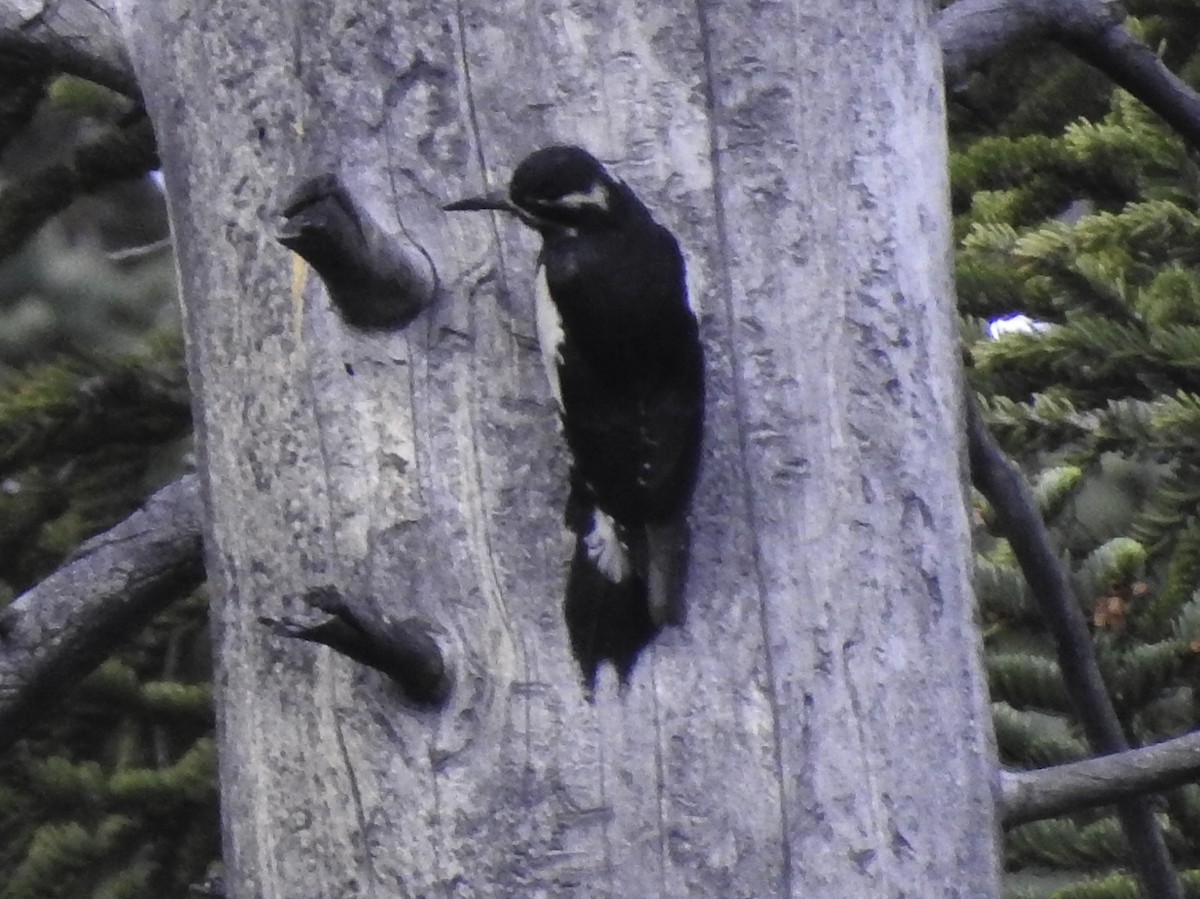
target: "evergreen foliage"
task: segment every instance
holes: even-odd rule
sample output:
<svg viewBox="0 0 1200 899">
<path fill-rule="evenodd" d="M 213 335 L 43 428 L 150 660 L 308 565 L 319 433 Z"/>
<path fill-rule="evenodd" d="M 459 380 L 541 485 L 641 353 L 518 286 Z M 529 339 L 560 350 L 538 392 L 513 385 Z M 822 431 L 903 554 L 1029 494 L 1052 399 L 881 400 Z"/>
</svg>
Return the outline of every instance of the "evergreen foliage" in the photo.
<svg viewBox="0 0 1200 899">
<path fill-rule="evenodd" d="M 205 598 L 200 594 L 170 608 L 63 699 L 63 707 L 0 758 L 0 899 L 102 897 L 183 899 L 190 883 L 201 879 L 218 852 L 215 757 Z M 167 340 L 154 356 L 92 363 L 58 361 L 0 383 L 0 575 L 0 589 L 11 598 L 50 572 L 85 538 L 127 516 L 151 489 L 180 467 L 191 422 L 178 340 Z"/>
<path fill-rule="evenodd" d="M 156 357 L 91 363 L 61 361 L 0 381 L 0 579 L 11 591 L 22 592 L 50 571 L 86 537 L 126 517 L 149 491 L 179 467 L 191 426 L 188 395 L 177 342 L 167 342 Z"/>
<path fill-rule="evenodd" d="M 1200 727 L 1200 230 L 1200 169 L 1177 137 L 1139 102 L 1055 52 L 1041 59 L 1004 61 L 966 87 L 975 107 L 988 109 L 988 127 L 960 109 L 954 114 L 952 177 L 958 244 L 956 272 L 968 372 L 991 428 L 1029 478 L 1093 631 L 1100 666 L 1127 734 L 1136 745 L 1155 742 Z M 1090 755 L 1064 693 L 1053 647 L 1004 541 L 990 533 L 987 505 L 979 499 L 977 580 L 998 743 L 1004 765 L 1033 769 Z M 1017 826 L 1007 836 L 1007 866 L 1080 872 L 1077 886 L 1019 894 L 1072 899 L 1138 895 L 1133 881 L 1123 874 L 1088 879 L 1126 864 L 1127 846 L 1113 815 L 1100 810 Z M 1200 73 L 1194 46 L 1179 39 L 1200 29 L 1196 4 L 1141 0 L 1130 27 L 1161 48 L 1165 61 L 1188 76 Z M 1190 786 L 1158 799 L 1172 854 L 1186 872 L 1187 895 L 1200 895 L 1200 790 Z M 1018 313 L 1032 320 L 1030 327 L 993 337 L 984 324 Z"/>
</svg>

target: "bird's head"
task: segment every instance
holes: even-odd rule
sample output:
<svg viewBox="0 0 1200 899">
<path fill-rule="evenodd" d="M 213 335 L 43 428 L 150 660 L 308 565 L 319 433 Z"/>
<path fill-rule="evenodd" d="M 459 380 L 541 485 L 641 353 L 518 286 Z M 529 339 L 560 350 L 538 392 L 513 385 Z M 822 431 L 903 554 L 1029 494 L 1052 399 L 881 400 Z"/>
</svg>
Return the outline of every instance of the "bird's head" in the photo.
<svg viewBox="0 0 1200 899">
<path fill-rule="evenodd" d="M 515 170 L 507 193 L 499 191 L 446 204 L 443 208 L 449 211 L 472 210 L 496 210 L 511 213 L 544 235 L 610 227 L 640 207 L 628 188 L 587 151 L 575 146 L 556 145 L 537 150 L 524 159 Z"/>
</svg>

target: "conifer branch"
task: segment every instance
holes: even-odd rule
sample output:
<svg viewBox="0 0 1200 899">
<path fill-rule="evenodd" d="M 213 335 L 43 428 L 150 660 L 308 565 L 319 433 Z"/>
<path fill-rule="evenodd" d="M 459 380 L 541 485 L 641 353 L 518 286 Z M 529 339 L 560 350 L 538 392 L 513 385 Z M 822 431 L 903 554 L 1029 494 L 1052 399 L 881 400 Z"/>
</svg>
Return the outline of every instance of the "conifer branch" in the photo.
<svg viewBox="0 0 1200 899">
<path fill-rule="evenodd" d="M 68 690 L 111 654 L 115 646 L 173 601 L 188 594 L 204 581 L 199 487 L 196 475 L 188 475 L 151 496 L 141 509 L 110 530 L 82 544 L 71 561 L 0 611 L 0 751 L 8 747 L 34 722 L 57 704 Z"/>
<path fill-rule="evenodd" d="M 1001 774 L 1002 824 L 1007 827 L 1179 786 L 1200 778 L 1200 731 L 1147 747 L 1033 771 L 1006 771 Z"/>
<path fill-rule="evenodd" d="M 109 362 L 101 361 L 85 368 L 60 361 L 34 371 L 11 390 L 0 389 L 0 477 L 10 476 L 26 466 L 79 457 L 105 447 L 123 444 L 156 445 L 188 435 L 192 423 L 186 374 L 182 361 L 169 356 L 161 359 Z"/>
<path fill-rule="evenodd" d="M 0 260 L 13 253 L 44 223 L 80 196 L 117 182 L 143 176 L 159 164 L 150 119 L 144 115 L 127 127 L 113 127 L 95 139 L 82 143 L 62 161 L 49 164 L 0 192 Z"/>
<path fill-rule="evenodd" d="M 963 80 L 967 74 L 1015 43 L 1043 38 L 1059 44 L 1102 72 L 1158 114 L 1193 148 L 1200 148 L 1200 95 L 1167 69 L 1152 49 L 1133 36 L 1123 25 L 1124 9 L 1112 0 L 959 0 L 940 13 L 936 25 L 943 52 L 945 81 L 953 85 Z"/>
<path fill-rule="evenodd" d="M 1070 586 L 1066 570 L 1060 562 L 1027 484 L 1013 463 L 1007 459 L 988 430 L 976 399 L 968 394 L 967 431 L 972 481 L 991 504 L 1000 530 L 1007 539 L 1036 599 L 1055 641 L 1065 684 L 1090 745 L 1096 753 L 1109 754 L 1127 751 L 1130 747 L 1100 673 L 1086 620 Z M 1117 812 L 1132 850 L 1135 866 L 1145 894 L 1160 899 L 1182 899 L 1183 893 L 1148 798 L 1139 795 L 1121 800 Z"/>
<path fill-rule="evenodd" d="M 133 70 L 122 41 L 114 2 L 110 0 L 43 0 L 31 3 L 0 0 L 0 62 L 32 67 L 50 72 L 70 74 L 104 86 L 135 99 L 140 97 Z"/>
</svg>

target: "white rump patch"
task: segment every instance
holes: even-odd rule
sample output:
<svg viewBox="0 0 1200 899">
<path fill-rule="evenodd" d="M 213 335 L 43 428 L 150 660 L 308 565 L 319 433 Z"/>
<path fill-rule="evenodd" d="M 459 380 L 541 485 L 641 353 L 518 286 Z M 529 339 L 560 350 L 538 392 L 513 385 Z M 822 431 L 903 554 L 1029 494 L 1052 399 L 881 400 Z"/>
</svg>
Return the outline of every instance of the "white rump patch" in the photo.
<svg viewBox="0 0 1200 899">
<path fill-rule="evenodd" d="M 535 276 L 535 326 L 542 360 L 550 385 L 551 392 L 561 412 L 563 407 L 558 368 L 562 363 L 562 345 L 565 338 L 560 314 L 551 298 L 544 265 L 539 265 Z"/>
<path fill-rule="evenodd" d="M 587 556 L 606 579 L 613 583 L 619 583 L 629 576 L 631 568 L 627 550 L 618 537 L 613 519 L 601 510 L 595 509 L 593 513 L 591 530 L 582 538 Z"/>
</svg>

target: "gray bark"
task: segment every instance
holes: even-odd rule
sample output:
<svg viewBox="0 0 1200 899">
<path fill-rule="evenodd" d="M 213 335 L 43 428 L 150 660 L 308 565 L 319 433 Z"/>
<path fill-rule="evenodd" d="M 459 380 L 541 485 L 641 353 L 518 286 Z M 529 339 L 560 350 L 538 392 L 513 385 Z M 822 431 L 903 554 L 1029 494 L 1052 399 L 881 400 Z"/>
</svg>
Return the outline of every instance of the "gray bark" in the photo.
<svg viewBox="0 0 1200 899">
<path fill-rule="evenodd" d="M 121 19 L 158 136 L 179 256 L 206 499 L 208 572 L 213 587 L 227 886 L 232 897 L 529 895 L 983 897 L 997 894 L 994 762 L 970 591 L 959 377 L 949 278 L 948 202 L 939 51 L 926 2 L 744 4 L 577 4 L 546 11 L 513 4 L 211 2 L 200 15 L 188 0 L 123 0 Z M 632 183 L 686 246 L 710 362 L 707 460 L 693 517 L 696 544 L 687 627 L 666 633 L 640 662 L 626 696 L 605 679 L 592 706 L 583 701 L 558 608 L 570 542 L 560 522 L 567 464 L 531 337 L 534 240 L 514 224 L 442 215 L 438 203 L 503 181 L 526 151 L 564 139 L 587 146 Z M 441 279 L 438 300 L 400 334 L 358 334 L 339 322 L 318 282 L 274 240 L 277 211 L 297 177 L 335 170 L 383 228 L 427 253 Z M 289 599 L 330 582 L 357 599 L 359 615 L 434 622 L 456 684 L 447 709 L 416 712 L 383 677 L 325 649 L 279 639 L 256 620 L 287 613 Z"/>
<path fill-rule="evenodd" d="M 155 493 L 137 512 L 110 530 L 85 542 L 64 566 L 0 611 L 0 749 L 9 747 L 48 709 L 54 709 L 71 686 L 94 669 L 120 641 L 132 635 L 172 601 L 194 590 L 205 579 L 201 556 L 199 487 L 195 475 L 189 475 Z"/>
<path fill-rule="evenodd" d="M 137 95 L 137 87 L 131 65 L 117 23 L 116 0 L 14 0 L 0 5 L 0 57 L 8 65 L 23 61 L 38 68 L 71 73 L 130 95 Z"/>
<path fill-rule="evenodd" d="M 1006 771 L 1000 776 L 1004 826 L 1010 826 L 1051 817 L 1128 798 L 1169 789 L 1194 781 L 1200 776 L 1200 733 L 1191 733 L 1150 746 L 1034 771 Z M 1152 895 L 1164 895 L 1168 890 L 1160 889 Z"/>
<path fill-rule="evenodd" d="M 944 53 L 944 65 L 949 82 L 958 81 L 1008 47 L 1035 40 L 1044 39 L 1097 37 L 1108 28 L 1118 28 L 1125 15 L 1119 0 L 958 0 L 939 14 L 937 26 Z"/>
</svg>

